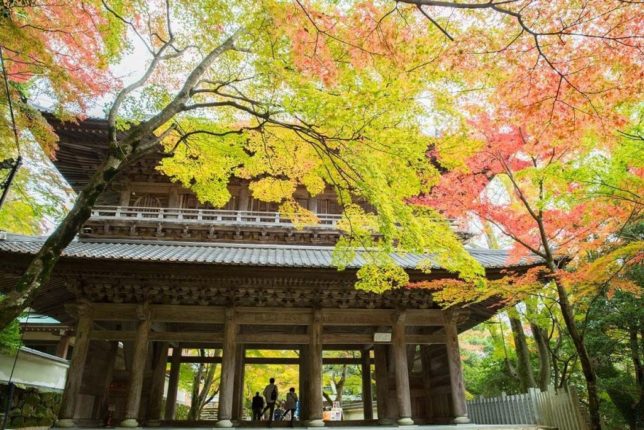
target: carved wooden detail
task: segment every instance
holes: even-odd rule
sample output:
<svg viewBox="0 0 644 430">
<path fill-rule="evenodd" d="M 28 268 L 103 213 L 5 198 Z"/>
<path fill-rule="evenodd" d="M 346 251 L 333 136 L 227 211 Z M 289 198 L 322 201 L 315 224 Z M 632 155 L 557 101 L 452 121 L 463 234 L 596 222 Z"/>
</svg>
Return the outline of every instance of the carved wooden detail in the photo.
<svg viewBox="0 0 644 430">
<path fill-rule="evenodd" d="M 85 238 L 154 239 L 198 242 L 259 243 L 327 245 L 334 245 L 338 240 L 341 234 L 338 230 L 321 231 L 317 229 L 309 229 L 297 230 L 292 227 L 259 228 L 250 226 L 224 226 L 201 224 L 164 224 L 154 221 L 140 221 L 114 222 L 90 219 L 84 225 L 81 231 L 81 236 Z"/>
<path fill-rule="evenodd" d="M 411 309 L 428 309 L 434 307 L 430 292 L 416 289 L 397 289 L 380 295 L 354 289 L 350 281 L 327 281 L 285 278 L 232 278 L 214 279 L 209 282 L 201 280 L 187 280 L 141 279 L 125 277 L 108 279 L 102 276 L 98 277 L 84 276 L 77 276 L 67 279 L 66 286 L 77 298 L 99 303 L 141 303 L 182 305 L 302 308 L 320 307 L 342 309 L 354 308 L 373 309 L 393 309 L 402 305 Z"/>
</svg>

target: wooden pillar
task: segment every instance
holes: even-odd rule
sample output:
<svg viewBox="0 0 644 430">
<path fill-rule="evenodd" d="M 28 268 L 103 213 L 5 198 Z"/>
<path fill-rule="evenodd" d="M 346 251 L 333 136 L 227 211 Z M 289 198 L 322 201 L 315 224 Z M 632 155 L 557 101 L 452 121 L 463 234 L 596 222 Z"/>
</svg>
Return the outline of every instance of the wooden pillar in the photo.
<svg viewBox="0 0 644 430">
<path fill-rule="evenodd" d="M 147 426 L 160 426 L 162 417 L 162 407 L 163 393 L 165 382 L 165 378 L 167 363 L 167 358 L 169 346 L 168 342 L 158 342 L 155 346 L 155 353 L 153 358 L 152 377 L 147 413 Z"/>
<path fill-rule="evenodd" d="M 454 422 L 459 425 L 471 422 L 467 415 L 467 409 L 465 397 L 465 390 L 458 341 L 458 335 L 456 317 L 454 310 L 447 310 L 445 313 L 445 321 L 446 343 L 447 355 L 450 377 L 451 395 L 453 408 Z"/>
<path fill-rule="evenodd" d="M 131 190 L 129 185 L 126 185 L 126 188 L 121 191 L 120 194 L 119 205 L 125 207 L 129 206 L 131 194 Z"/>
<path fill-rule="evenodd" d="M 322 399 L 322 318 L 320 309 L 314 309 L 312 324 L 309 327 L 309 362 L 308 366 L 309 374 L 309 390 L 308 394 L 309 406 L 309 417 L 308 426 L 313 427 L 321 427 L 325 425 L 322 419 L 323 400 Z"/>
<path fill-rule="evenodd" d="M 224 337 L 223 341 L 219 401 L 218 420 L 216 424 L 217 427 L 232 427 L 232 411 L 234 388 L 235 379 L 236 343 L 237 326 L 235 321 L 234 308 L 227 308 L 225 314 Z"/>
<path fill-rule="evenodd" d="M 308 345 L 302 345 L 300 348 L 299 380 L 299 394 L 301 419 L 309 420 L 309 403 L 308 396 L 310 391 L 308 382 L 309 375 L 308 366 L 309 362 Z"/>
<path fill-rule="evenodd" d="M 239 210 L 241 211 L 245 211 L 249 210 L 249 203 L 250 197 L 248 187 L 247 189 L 248 184 L 246 183 L 242 183 L 239 193 Z"/>
<path fill-rule="evenodd" d="M 132 364 L 130 375 L 130 380 L 127 397 L 125 412 L 125 418 L 120 424 L 121 427 L 139 427 L 139 421 L 138 421 L 145 368 L 149 344 L 148 342 L 151 323 L 148 307 L 142 306 L 140 310 L 141 314 L 140 316 L 141 320 L 137 323 L 136 333 L 133 351 Z"/>
<path fill-rule="evenodd" d="M 168 202 L 168 207 L 171 208 L 179 208 L 181 203 L 180 200 L 178 190 L 175 186 L 171 187 L 169 191 Z"/>
<path fill-rule="evenodd" d="M 76 425 L 73 420 L 82 380 L 87 355 L 89 347 L 90 337 L 93 322 L 91 315 L 91 308 L 89 304 L 85 303 L 78 304 L 75 310 L 77 314 L 78 321 L 75 334 L 75 342 L 64 391 L 62 397 L 59 418 L 55 425 L 59 427 L 72 427 Z"/>
<path fill-rule="evenodd" d="M 422 377 L 424 393 L 424 418 L 433 418 L 433 404 L 431 384 L 431 379 L 432 375 L 431 370 L 431 360 L 430 345 L 421 345 L 420 349 L 420 353 L 422 368 Z"/>
<path fill-rule="evenodd" d="M 69 349 L 71 336 L 69 333 L 65 332 L 66 333 L 62 334 L 57 344 L 56 349 L 56 356 L 65 359 L 67 358 L 68 351 Z"/>
<path fill-rule="evenodd" d="M 396 370 L 394 356 L 394 349 L 392 343 L 387 346 L 387 359 L 388 385 L 387 406 L 386 411 L 387 413 L 386 418 L 388 423 L 395 424 L 399 417 L 397 396 L 396 392 L 395 375 Z"/>
<path fill-rule="evenodd" d="M 182 353 L 182 349 L 179 347 L 173 347 L 170 374 L 168 384 L 168 389 L 166 397 L 165 416 L 165 420 L 175 420 L 176 404 L 180 371 L 180 362 Z"/>
<path fill-rule="evenodd" d="M 233 396 L 234 400 L 232 408 L 232 415 L 234 420 L 242 420 L 244 407 L 244 384 L 245 362 L 245 347 L 242 345 L 238 345 L 236 354 L 237 358 L 235 372 L 235 377 L 234 392 Z"/>
<path fill-rule="evenodd" d="M 407 347 L 407 360 L 408 370 L 410 375 L 413 374 L 413 373 L 418 345 L 414 344 L 407 344 L 406 349 Z"/>
<path fill-rule="evenodd" d="M 407 354 L 407 350 L 405 340 L 405 318 L 406 314 L 403 310 L 397 313 L 395 321 L 392 328 L 392 336 L 393 358 L 395 373 L 396 397 L 399 417 L 397 421 L 399 425 L 413 425 L 413 421 L 411 417 L 411 404 L 408 367 Z"/>
<path fill-rule="evenodd" d="M 107 364 L 104 375 L 103 384 L 103 392 L 98 403 L 96 419 L 98 417 L 103 423 L 108 415 L 110 387 L 113 379 L 114 369 L 118 355 L 119 347 L 119 341 L 111 341 L 110 346 L 108 351 Z"/>
<path fill-rule="evenodd" d="M 373 420 L 372 388 L 371 383 L 371 367 L 370 350 L 361 350 L 361 362 L 362 384 L 362 394 L 364 417 L 365 420 Z"/>
<path fill-rule="evenodd" d="M 374 346 L 375 373 L 376 381 L 376 390 L 377 410 L 379 422 L 384 425 L 393 424 L 388 421 L 388 413 L 387 409 L 389 394 L 387 360 L 387 345 L 380 344 Z"/>
</svg>

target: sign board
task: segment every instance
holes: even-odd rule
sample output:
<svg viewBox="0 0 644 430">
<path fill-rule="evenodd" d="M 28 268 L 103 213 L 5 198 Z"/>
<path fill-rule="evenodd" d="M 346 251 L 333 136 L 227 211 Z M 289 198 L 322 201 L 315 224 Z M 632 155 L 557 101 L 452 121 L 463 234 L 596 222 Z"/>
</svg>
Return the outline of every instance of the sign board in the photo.
<svg viewBox="0 0 644 430">
<path fill-rule="evenodd" d="M 382 343 L 387 342 L 391 342 L 392 334 L 387 332 L 375 332 L 374 335 L 374 342 L 378 342 Z"/>
</svg>

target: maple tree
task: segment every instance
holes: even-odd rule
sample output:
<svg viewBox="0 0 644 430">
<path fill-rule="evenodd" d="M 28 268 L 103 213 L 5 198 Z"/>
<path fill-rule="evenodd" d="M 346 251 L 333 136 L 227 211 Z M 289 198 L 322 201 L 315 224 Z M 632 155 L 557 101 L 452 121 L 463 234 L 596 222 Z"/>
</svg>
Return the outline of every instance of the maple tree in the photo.
<svg viewBox="0 0 644 430">
<path fill-rule="evenodd" d="M 32 234 L 41 233 L 43 218 L 60 219 L 64 213 L 65 197 L 59 190 L 69 190 L 60 176 L 47 167 L 46 156 L 55 157 L 57 137 L 39 110 L 29 103 L 34 97 L 53 98 L 58 102 L 58 113 L 69 118 L 71 111 L 80 112 L 92 103 L 92 99 L 108 90 L 116 82 L 108 68 L 110 63 L 118 58 L 125 45 L 124 26 L 110 19 L 101 9 L 100 2 L 76 2 L 63 0 L 55 4 L 43 5 L 12 1 L 0 3 L 0 46 L 3 62 L 13 109 L 11 114 L 4 85 L 0 97 L 0 161 L 10 162 L 21 157 L 22 163 L 11 185 L 11 193 L 0 214 L 0 228 L 15 232 Z M 11 118 L 15 118 L 20 144 L 16 148 Z M 4 180 L 9 170 L 1 167 L 0 176 Z"/>
<path fill-rule="evenodd" d="M 560 309 L 568 331 L 577 351 L 587 384 L 590 409 L 594 427 L 599 428 L 599 405 L 596 376 L 575 315 L 571 295 L 577 299 L 597 292 L 600 286 L 636 292 L 640 288 L 627 280 L 615 282 L 623 268 L 640 261 L 642 254 L 642 242 L 620 245 L 613 235 L 627 223 L 641 218 L 642 202 L 638 196 L 642 186 L 642 159 L 634 155 L 641 142 L 624 138 L 612 128 L 605 134 L 606 118 L 573 125 L 562 123 L 560 127 L 551 131 L 540 129 L 542 119 L 531 113 L 527 115 L 513 106 L 513 111 L 496 108 L 495 116 L 481 115 L 473 121 L 482 141 L 480 150 L 465 161 L 464 165 L 444 175 L 441 182 L 424 201 L 428 204 L 439 207 L 452 216 L 474 215 L 490 223 L 515 242 L 515 258 L 520 259 L 528 253 L 540 256 L 546 263 L 547 277 L 556 287 Z M 476 299 L 477 292 L 470 291 L 465 293 L 457 288 L 441 291 L 442 299 L 450 300 Z M 490 287 L 484 294 L 515 294 L 514 299 L 520 298 L 522 288 Z M 589 252 L 611 248 L 604 257 L 594 260 L 588 260 Z M 533 286 L 541 286 L 534 277 L 525 285 L 524 294 Z M 562 135 L 559 131 L 567 125 L 567 133 Z M 568 263 L 567 271 L 563 269 L 563 263 Z"/>
<path fill-rule="evenodd" d="M 624 107 L 641 96 L 640 45 L 641 16 L 634 1 L 534 2 L 530 0 L 357 2 L 348 5 L 271 2 L 243 6 L 204 0 L 197 2 L 79 2 L 77 6 L 94 18 L 78 24 L 84 36 L 72 32 L 59 42 L 44 27 L 25 25 L 19 41 L 32 41 L 47 68 L 33 69 L 66 82 L 51 81 L 59 100 L 84 107 L 70 86 L 105 67 L 127 43 L 119 35 L 126 29 L 144 44 L 151 59 L 139 79 L 115 93 L 107 114 L 109 155 L 63 222 L 32 261 L 21 280 L 0 305 L 0 325 L 8 324 L 47 280 L 60 254 L 87 218 L 94 201 L 115 175 L 135 160 L 163 146 L 170 155 L 159 168 L 195 191 L 200 199 L 221 206 L 229 197 L 225 184 L 232 175 L 249 179 L 254 197 L 280 204 L 280 211 L 302 224 L 315 221 L 314 215 L 300 207 L 292 197 L 296 185 L 304 185 L 313 196 L 329 185 L 335 189 L 346 212 L 342 225 L 348 234 L 336 247 L 336 263 L 340 268 L 353 258 L 356 246 L 378 250 L 367 254 L 368 263 L 360 272 L 357 287 L 379 292 L 408 283 L 405 273 L 389 258 L 388 251 L 432 252 L 436 262 L 477 287 L 464 290 L 460 281 L 447 281 L 438 297 L 467 300 L 498 294 L 502 282 L 485 289 L 480 266 L 465 252 L 444 217 L 475 213 L 545 260 L 559 292 L 564 317 L 587 374 L 591 399 L 593 376 L 568 303 L 568 284 L 598 284 L 603 280 L 563 277 L 553 250 L 573 258 L 604 244 L 624 217 L 635 216 L 631 205 L 639 194 L 641 166 L 632 166 L 637 138 L 629 144 L 615 138 L 615 129 L 624 129 L 630 118 Z M 20 9 L 22 22 L 38 22 L 63 11 Z M 638 248 L 632 245 L 601 260 L 612 268 Z M 60 59 L 77 50 L 84 70 Z M 511 198 L 494 202 L 487 185 Z M 13 82 L 23 82 L 25 73 L 16 65 Z M 94 96 L 110 90 L 100 85 L 88 86 Z M 93 34 L 104 35 L 102 44 L 83 38 Z M 91 46 L 102 53 L 83 60 Z M 434 147 L 431 160 L 425 156 L 430 141 Z M 10 23 L 18 19 L 16 10 L 9 10 Z M 536 285 L 536 273 L 522 287 Z"/>
<path fill-rule="evenodd" d="M 109 65 L 119 58 L 127 44 L 124 34 L 125 26 L 105 12 L 100 1 L 87 1 L 79 2 L 64 0 L 53 4 L 33 5 L 28 2 L 3 2 L 0 6 L 0 44 L 6 69 L 2 71 L 8 78 L 15 111 L 15 117 L 19 130 L 29 130 L 49 156 L 53 157 L 56 149 L 56 136 L 37 110 L 27 103 L 29 96 L 35 93 L 55 99 L 60 113 L 67 113 L 67 119 L 72 112 L 82 113 L 96 97 L 102 95 L 117 82 L 109 70 Z M 3 94 L 2 115 L 3 126 L 2 155 L 9 153 L 4 146 L 12 143 L 6 94 Z"/>
<path fill-rule="evenodd" d="M 433 207 L 441 207 L 449 216 L 462 217 L 475 215 L 515 241 L 516 259 L 529 253 L 542 257 L 556 288 L 564 321 L 579 357 L 586 382 L 593 429 L 601 427 L 596 376 L 574 314 L 570 293 L 579 297 L 583 292 L 579 285 L 597 285 L 614 277 L 626 261 L 637 261 L 642 245 L 631 244 L 608 255 L 591 270 L 580 268 L 572 274 L 561 269 L 561 264 L 572 258 L 569 268 L 586 264 L 586 252 L 610 245 L 613 236 L 627 221 L 640 216 L 641 162 L 633 152 L 641 139 L 623 140 L 618 132 L 638 113 L 626 107 L 638 102 L 641 92 L 638 33 L 642 15 L 629 15 L 624 2 L 583 2 L 566 10 L 557 3 L 519 2 L 492 3 L 466 7 L 496 10 L 520 28 L 505 45 L 497 45 L 495 60 L 499 68 L 486 64 L 482 72 L 495 70 L 494 83 L 488 103 L 467 103 L 472 112 L 471 123 L 476 131 L 466 136 L 473 148 L 459 164 L 444 164 L 450 171 L 423 201 Z M 456 287 L 441 292 L 443 299 L 455 301 L 508 292 L 504 287 L 491 285 L 484 293 Z M 441 155 L 463 150 L 446 139 L 436 141 L 434 156 L 440 161 Z M 593 274 L 594 280 L 581 281 L 582 275 Z M 621 287 L 634 289 L 632 283 L 624 282 Z M 415 3 L 437 5 L 449 2 L 428 2 Z M 549 38 L 559 43 L 546 43 Z"/>
<path fill-rule="evenodd" d="M 133 31 L 149 49 L 151 60 L 140 79 L 119 90 L 107 112 L 109 153 L 62 223 L 48 239 L 13 290 L 9 291 L 0 305 L 1 325 L 13 319 L 48 278 L 61 253 L 87 218 L 96 199 L 116 174 L 141 156 L 158 150 L 161 144 L 172 155 L 159 167 L 170 176 L 194 190 L 199 198 L 219 206 L 229 198 L 225 185 L 232 175 L 252 180 L 251 191 L 257 199 L 281 203 L 280 210 L 300 223 L 310 222 L 315 216 L 295 203 L 292 195 L 297 184 L 302 184 L 315 196 L 327 186 L 334 187 L 345 210 L 343 225 L 348 235 L 339 243 L 335 259 L 340 268 L 353 259 L 355 248 L 378 249 L 365 255 L 369 263 L 359 272 L 358 287 L 378 291 L 407 283 L 407 276 L 388 254 L 394 249 L 423 253 L 431 251 L 439 264 L 473 282 L 481 282 L 483 270 L 464 249 L 446 221 L 432 209 L 407 204 L 408 199 L 426 190 L 440 174 L 425 156 L 427 140 L 418 121 L 424 110 L 418 95 L 427 91 L 427 79 L 422 73 L 406 73 L 406 63 L 424 57 L 433 40 L 424 38 L 410 39 L 408 31 L 393 24 L 387 26 L 387 37 L 373 41 L 374 46 L 354 47 L 338 41 L 317 47 L 329 54 L 331 62 L 306 61 L 313 31 L 306 32 L 299 23 L 308 22 L 299 10 L 275 1 L 240 8 L 215 1 L 200 3 L 147 3 L 142 12 L 149 16 L 144 23 L 105 2 L 106 13 Z M 385 54 L 389 42 L 404 41 L 407 49 L 390 56 Z M 351 22 L 358 23 L 363 15 L 376 9 L 367 5 L 358 9 Z M 438 100 L 431 109 L 436 112 L 447 111 L 448 100 Z M 379 48 L 383 55 L 366 58 L 362 53 Z M 374 208 L 368 213 L 360 205 L 366 202 Z M 347 37 L 356 27 L 347 25 L 344 30 Z M 437 81 L 445 78 L 447 73 L 436 74 Z M 194 31 L 214 27 L 220 31 Z"/>
</svg>

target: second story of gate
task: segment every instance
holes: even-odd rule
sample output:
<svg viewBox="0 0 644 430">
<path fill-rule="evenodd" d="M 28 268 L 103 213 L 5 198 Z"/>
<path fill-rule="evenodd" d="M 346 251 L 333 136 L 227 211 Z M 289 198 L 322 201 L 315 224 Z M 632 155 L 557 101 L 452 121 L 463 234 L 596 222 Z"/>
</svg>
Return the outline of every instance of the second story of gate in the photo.
<svg viewBox="0 0 644 430">
<path fill-rule="evenodd" d="M 338 224 L 342 217 L 342 208 L 331 188 L 315 196 L 310 195 L 304 187 L 297 188 L 294 198 L 300 206 L 316 214 L 318 221 L 315 225 L 297 226 L 290 219 L 279 212 L 278 204 L 265 202 L 253 198 L 248 181 L 233 178 L 228 187 L 231 197 L 224 207 L 216 208 L 207 203 L 200 202 L 195 194 L 180 184 L 172 182 L 156 168 L 162 158 L 161 153 L 141 159 L 119 174 L 99 198 L 80 234 L 82 238 L 165 240 L 209 242 L 273 243 L 308 245 L 333 245 L 341 235 Z M 107 148 L 107 128 L 104 120 L 89 119 L 76 123 L 62 123 L 49 116 L 50 121 L 60 138 L 55 165 L 77 193 L 82 189 L 105 156 Z"/>
</svg>

